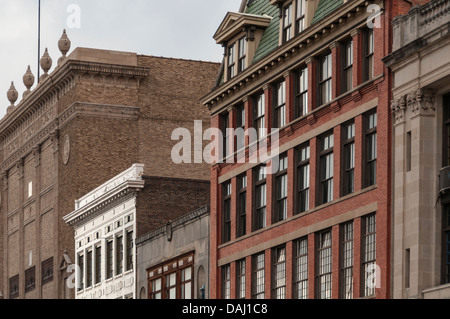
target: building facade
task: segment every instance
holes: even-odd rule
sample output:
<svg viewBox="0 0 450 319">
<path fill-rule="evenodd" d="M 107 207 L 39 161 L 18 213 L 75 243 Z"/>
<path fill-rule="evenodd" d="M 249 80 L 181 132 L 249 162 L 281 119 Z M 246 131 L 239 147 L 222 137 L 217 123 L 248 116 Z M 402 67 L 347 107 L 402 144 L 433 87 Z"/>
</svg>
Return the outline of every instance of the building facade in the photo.
<svg viewBox="0 0 450 319">
<path fill-rule="evenodd" d="M 392 120 L 390 109 L 391 76 L 381 59 L 391 52 L 392 44 L 391 20 L 398 14 L 410 9 L 407 1 L 307 1 L 257 0 L 243 1 L 240 12 L 227 14 L 214 36 L 217 43 L 225 46 L 224 63 L 215 88 L 202 100 L 211 113 L 212 126 L 224 132 L 216 138 L 217 145 L 211 179 L 211 298 L 389 298 L 391 294 L 391 148 Z M 255 148 L 273 150 L 270 155 L 254 160 Z M 238 134 L 241 128 L 246 134 Z"/>
<path fill-rule="evenodd" d="M 4 118 L 0 120 L 0 170 L 2 174 L 0 262 L 0 290 L 6 298 L 74 298 L 74 293 L 66 295 L 64 276 L 66 264 L 75 260 L 74 232 L 61 218 L 73 211 L 74 201 L 128 168 L 134 163 L 145 163 L 144 173 L 151 176 L 209 181 L 209 165 L 185 164 L 182 168 L 171 160 L 171 136 L 174 129 L 182 127 L 194 130 L 194 120 L 203 120 L 205 128 L 209 122 L 209 115 L 198 100 L 212 88 L 220 65 L 215 63 L 139 55 L 135 53 L 79 48 L 68 54 L 70 43 L 65 32 L 59 43 L 62 55 L 53 69 L 50 54 L 46 51 L 41 60 L 43 75 L 33 90 L 34 77 L 29 69 L 24 77 L 26 91 L 18 104 L 19 93 L 13 84 L 8 92 L 8 98 L 11 103 Z M 156 217 L 154 223 L 159 225 Z"/>
<path fill-rule="evenodd" d="M 137 258 L 137 270 L 136 291 L 138 299 L 209 299 L 209 246 L 210 236 L 209 227 L 210 221 L 209 206 L 203 206 L 170 222 L 165 225 L 139 237 L 136 242 Z"/>
<path fill-rule="evenodd" d="M 392 137 L 393 145 L 393 205 L 392 228 L 392 286 L 394 298 L 450 298 L 450 223 L 448 191 L 449 181 L 449 149 L 450 71 L 450 38 L 449 31 L 450 13 L 450 0 L 432 0 L 428 4 L 413 7 L 408 13 L 393 20 L 393 52 L 384 60 L 393 73 L 393 93 L 392 108 L 394 129 Z"/>
</svg>

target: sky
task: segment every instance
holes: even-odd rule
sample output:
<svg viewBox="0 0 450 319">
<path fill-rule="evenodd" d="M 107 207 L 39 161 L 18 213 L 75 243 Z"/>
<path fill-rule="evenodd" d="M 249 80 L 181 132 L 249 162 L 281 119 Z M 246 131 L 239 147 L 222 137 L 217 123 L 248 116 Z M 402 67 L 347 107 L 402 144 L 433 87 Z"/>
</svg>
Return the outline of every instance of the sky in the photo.
<svg viewBox="0 0 450 319">
<path fill-rule="evenodd" d="M 223 48 L 214 41 L 213 36 L 228 11 L 238 12 L 241 0 L 127 0 L 41 0 L 41 34 L 40 57 L 47 47 L 53 62 L 50 72 L 54 69 L 61 54 L 57 44 L 65 28 L 71 43 L 69 54 L 77 47 L 85 47 L 132 52 L 147 55 L 220 62 L 223 56 Z M 38 0 L 0 0 L 0 118 L 3 118 L 7 108 L 10 104 L 6 95 L 12 80 L 19 94 L 19 98 L 15 104 L 19 103 L 26 88 L 22 79 L 29 65 L 36 79 L 32 91 L 37 83 L 38 47 Z"/>
</svg>

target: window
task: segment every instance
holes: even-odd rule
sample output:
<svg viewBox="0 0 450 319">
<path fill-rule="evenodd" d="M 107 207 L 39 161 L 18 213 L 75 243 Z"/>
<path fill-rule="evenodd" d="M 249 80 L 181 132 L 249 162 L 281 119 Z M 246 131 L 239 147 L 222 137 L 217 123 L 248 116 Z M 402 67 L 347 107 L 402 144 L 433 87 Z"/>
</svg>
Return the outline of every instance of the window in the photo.
<svg viewBox="0 0 450 319">
<path fill-rule="evenodd" d="M 226 114 L 221 115 L 221 128 L 223 136 L 223 158 L 227 158 L 231 153 L 230 146 L 230 139 L 229 132 L 230 134 L 229 125 L 229 113 L 224 113 Z"/>
<path fill-rule="evenodd" d="M 241 260 L 237 261 L 237 265 L 236 267 L 237 271 L 236 275 L 237 299 L 245 299 L 246 297 L 246 263 L 245 258 Z"/>
<path fill-rule="evenodd" d="M 355 124 L 351 123 L 343 126 L 343 169 L 343 192 L 342 192 L 344 196 L 350 194 L 354 192 L 354 180 L 355 158 Z"/>
<path fill-rule="evenodd" d="M 332 59 L 331 52 L 320 59 L 319 72 L 320 72 L 319 77 L 320 82 L 319 83 L 319 93 L 318 95 L 319 101 L 318 105 L 322 105 L 331 101 L 332 95 Z"/>
<path fill-rule="evenodd" d="M 292 16 L 293 6 L 291 2 L 290 4 L 289 4 L 283 8 L 283 43 L 288 41 L 293 37 L 292 28 Z"/>
<path fill-rule="evenodd" d="M 165 291 L 166 299 L 176 299 L 176 293 L 177 285 L 176 287 L 177 274 L 174 272 L 164 276 L 164 280 L 166 284 L 165 287 Z"/>
<path fill-rule="evenodd" d="M 133 231 L 128 231 L 126 234 L 127 255 L 126 260 L 126 271 L 133 269 Z"/>
<path fill-rule="evenodd" d="M 275 222 L 287 219 L 287 193 L 288 181 L 287 174 L 288 164 L 288 160 L 287 156 L 283 156 L 285 157 L 280 157 L 279 162 L 279 170 L 275 176 L 276 191 L 274 219 L 274 223 Z"/>
<path fill-rule="evenodd" d="M 42 283 L 43 285 L 53 280 L 53 257 L 42 262 L 41 268 L 42 270 Z"/>
<path fill-rule="evenodd" d="M 245 105 L 241 104 L 237 106 L 236 107 L 236 131 L 237 137 L 236 146 L 236 150 L 239 150 L 245 147 Z"/>
<path fill-rule="evenodd" d="M 280 247 L 273 250 L 273 264 L 272 268 L 273 274 L 273 290 L 272 294 L 273 299 L 286 299 L 286 247 Z"/>
<path fill-rule="evenodd" d="M 254 101 L 255 108 L 254 109 L 254 126 L 257 132 L 257 138 L 260 139 L 266 136 L 265 119 L 265 97 L 264 93 L 262 93 L 257 96 Z"/>
<path fill-rule="evenodd" d="M 93 255 L 92 250 L 88 250 L 86 254 L 86 287 L 88 288 L 92 286 L 93 272 L 92 265 L 93 267 Z"/>
<path fill-rule="evenodd" d="M 261 166 L 256 169 L 255 173 L 256 177 L 255 180 L 255 193 L 256 199 L 255 201 L 254 230 L 258 230 L 266 226 L 266 166 Z"/>
<path fill-rule="evenodd" d="M 362 277 L 364 280 L 361 286 L 363 290 L 362 293 L 363 296 L 371 296 L 375 294 L 375 288 L 371 282 L 369 277 L 373 275 L 374 269 L 376 265 L 375 263 L 376 259 L 376 218 L 375 214 L 373 214 L 362 218 L 362 249 L 362 268 L 363 273 Z"/>
<path fill-rule="evenodd" d="M 443 259 L 442 257 L 443 263 L 443 284 L 445 284 L 450 283 L 450 206 L 445 206 L 443 210 L 444 211 L 443 222 Z"/>
<path fill-rule="evenodd" d="M 365 134 L 365 144 L 366 150 L 365 154 L 366 158 L 365 173 L 365 186 L 368 187 L 376 184 L 377 162 L 377 113 L 373 112 L 366 115 L 365 118 L 366 133 Z"/>
<path fill-rule="evenodd" d="M 298 187 L 297 197 L 298 207 L 298 214 L 309 210 L 309 198 L 310 176 L 310 145 L 305 145 L 298 150 L 298 161 L 297 165 Z"/>
<path fill-rule="evenodd" d="M 101 276 L 102 262 L 101 257 L 102 259 L 102 254 L 101 252 L 102 248 L 100 245 L 95 247 L 95 284 L 97 284 L 101 282 L 102 278 Z"/>
<path fill-rule="evenodd" d="M 333 200 L 333 175 L 334 167 L 333 169 L 334 161 L 333 151 L 334 141 L 334 136 L 331 132 L 331 134 L 327 135 L 320 139 L 320 176 L 320 189 L 319 204 L 322 204 L 330 202 Z"/>
<path fill-rule="evenodd" d="M 78 265 L 80 273 L 78 277 L 79 282 L 78 289 L 80 291 L 84 289 L 84 256 L 85 255 L 81 254 L 79 255 L 78 256 Z"/>
<path fill-rule="evenodd" d="M 151 286 L 150 292 L 149 299 L 162 299 L 162 278 L 158 278 L 153 280 L 150 282 L 150 288 Z"/>
<path fill-rule="evenodd" d="M 306 5 L 306 0 L 296 0 L 296 32 L 299 33 L 303 31 L 306 27 L 305 19 Z"/>
<path fill-rule="evenodd" d="M 246 37 L 242 38 L 238 41 L 239 48 L 238 57 L 238 72 L 241 72 L 245 70 L 246 68 L 246 46 L 246 42 L 245 38 Z"/>
<path fill-rule="evenodd" d="M 253 267 L 252 290 L 252 299 L 265 299 L 265 254 L 261 253 L 252 257 L 254 258 L 252 262 Z"/>
<path fill-rule="evenodd" d="M 231 195 L 232 189 L 231 182 L 227 182 L 222 185 L 223 195 L 223 223 L 222 232 L 223 230 L 222 239 L 222 244 L 231 240 Z"/>
<path fill-rule="evenodd" d="M 296 89 L 295 112 L 295 117 L 297 118 L 307 114 L 308 112 L 308 70 L 306 66 L 296 73 Z"/>
<path fill-rule="evenodd" d="M 363 49 L 364 54 L 363 69 L 363 81 L 367 81 L 373 78 L 374 72 L 374 36 L 373 29 L 366 29 L 363 33 L 363 42 L 364 40 Z"/>
<path fill-rule="evenodd" d="M 10 278 L 9 281 L 9 298 L 12 299 L 19 297 L 19 275 L 17 275 L 15 276 Z"/>
<path fill-rule="evenodd" d="M 35 267 L 33 266 L 25 271 L 25 292 L 27 292 L 31 291 L 35 289 Z"/>
<path fill-rule="evenodd" d="M 124 246 L 123 241 L 123 237 L 124 236 L 120 235 L 116 237 L 116 275 L 122 274 L 123 270 L 123 257 L 124 259 L 123 252 Z"/>
<path fill-rule="evenodd" d="M 238 217 L 237 224 L 237 237 L 240 237 L 246 234 L 246 223 L 247 213 L 246 215 L 247 207 L 246 209 L 247 202 L 246 198 L 247 194 L 246 189 L 247 191 L 247 177 L 245 174 L 238 177 L 238 185 L 239 191 L 238 189 L 237 214 L 237 219 Z"/>
<path fill-rule="evenodd" d="M 413 132 L 409 131 L 406 136 L 406 171 L 411 171 L 412 157 L 412 133 Z"/>
<path fill-rule="evenodd" d="M 192 289 L 193 285 L 192 276 L 192 267 L 188 267 L 180 270 L 180 291 L 181 295 L 180 298 L 183 299 L 192 299 Z"/>
<path fill-rule="evenodd" d="M 331 299 L 332 287 L 332 237 L 331 230 L 330 230 L 319 233 L 317 236 L 317 286 L 316 299 Z"/>
<path fill-rule="evenodd" d="M 308 299 L 308 238 L 304 238 L 299 240 L 295 242 L 294 271 L 294 297 L 298 299 Z"/>
<path fill-rule="evenodd" d="M 286 82 L 284 81 L 275 85 L 274 104 L 274 124 L 276 128 L 281 128 L 286 125 Z"/>
<path fill-rule="evenodd" d="M 231 274 L 230 265 L 226 265 L 221 268 L 222 278 L 222 299 L 231 299 Z"/>
<path fill-rule="evenodd" d="M 341 284 L 341 290 L 340 294 L 342 299 L 353 299 L 353 222 L 349 222 L 341 226 L 341 231 L 342 235 L 341 242 L 341 276 L 340 280 Z"/>
<path fill-rule="evenodd" d="M 345 93 L 353 88 L 353 40 L 348 40 L 342 44 L 342 48 L 343 52 L 342 57 L 342 78 L 341 93 Z"/>
<path fill-rule="evenodd" d="M 235 70 L 235 64 L 236 56 L 235 49 L 235 44 L 233 44 L 228 47 L 228 78 L 229 80 L 235 76 L 236 75 Z"/>
<path fill-rule="evenodd" d="M 107 241 L 106 252 L 106 279 L 109 279 L 113 277 L 113 240 L 109 240 Z"/>
</svg>

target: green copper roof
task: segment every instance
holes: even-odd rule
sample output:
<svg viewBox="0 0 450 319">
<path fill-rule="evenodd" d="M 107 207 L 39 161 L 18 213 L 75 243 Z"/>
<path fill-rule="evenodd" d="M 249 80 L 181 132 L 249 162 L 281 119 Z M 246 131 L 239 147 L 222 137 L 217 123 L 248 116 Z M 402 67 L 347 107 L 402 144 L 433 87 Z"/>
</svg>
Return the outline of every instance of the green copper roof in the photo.
<svg viewBox="0 0 450 319">
<path fill-rule="evenodd" d="M 343 0 L 320 0 L 312 22 L 312 24 L 313 24 L 319 21 L 335 10 L 343 4 Z"/>
<path fill-rule="evenodd" d="M 257 49 L 252 63 L 253 63 L 263 58 L 271 52 L 278 47 L 279 37 L 279 11 L 277 6 L 270 5 L 270 2 L 267 0 L 256 0 L 249 5 L 245 13 L 249 14 L 262 15 L 266 14 L 273 18 L 271 22 L 263 34 L 261 40 Z"/>
</svg>

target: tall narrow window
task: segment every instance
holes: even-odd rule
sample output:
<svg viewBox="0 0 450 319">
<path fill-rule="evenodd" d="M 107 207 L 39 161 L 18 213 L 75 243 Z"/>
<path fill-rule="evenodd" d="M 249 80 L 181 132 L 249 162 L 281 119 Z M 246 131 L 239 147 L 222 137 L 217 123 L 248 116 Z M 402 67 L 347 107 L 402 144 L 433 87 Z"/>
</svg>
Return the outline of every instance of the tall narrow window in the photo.
<svg viewBox="0 0 450 319">
<path fill-rule="evenodd" d="M 366 81 L 372 79 L 374 74 L 374 32 L 372 28 L 368 29 L 365 30 L 363 34 L 364 44 L 363 48 L 364 52 L 363 73 L 363 80 Z"/>
<path fill-rule="evenodd" d="M 273 264 L 272 268 L 273 276 L 272 275 L 273 281 L 272 286 L 273 284 L 272 295 L 273 299 L 286 299 L 286 247 L 280 247 L 273 250 Z"/>
<path fill-rule="evenodd" d="M 123 270 L 123 257 L 124 259 L 123 252 L 123 236 L 121 235 L 116 237 L 116 275 L 122 274 Z"/>
<path fill-rule="evenodd" d="M 442 255 L 443 264 L 442 262 L 443 268 L 443 284 L 447 284 L 450 283 L 450 206 L 447 205 L 443 207 L 443 233 L 442 231 L 443 237 L 443 257 Z"/>
<path fill-rule="evenodd" d="M 405 250 L 405 288 L 410 288 L 410 250 L 409 248 Z"/>
<path fill-rule="evenodd" d="M 226 265 L 221 268 L 222 278 L 222 299 L 231 299 L 231 274 L 230 265 Z"/>
<path fill-rule="evenodd" d="M 350 194 L 354 192 L 354 180 L 355 158 L 355 123 L 351 123 L 343 126 L 343 162 L 344 166 L 343 173 L 343 187 L 342 192 L 344 196 Z"/>
<path fill-rule="evenodd" d="M 245 70 L 246 66 L 246 42 L 245 38 L 246 37 L 242 38 L 238 41 L 239 50 L 238 55 L 238 72 L 241 72 Z"/>
<path fill-rule="evenodd" d="M 254 258 L 252 262 L 253 267 L 252 280 L 252 299 L 265 299 L 265 254 L 261 253 L 252 257 Z"/>
<path fill-rule="evenodd" d="M 246 198 L 247 194 L 247 178 L 246 174 L 245 174 L 238 177 L 238 185 L 239 191 L 238 189 L 237 214 L 237 219 L 238 217 L 237 224 L 237 237 L 240 237 L 246 234 L 246 230 L 247 208 L 247 202 Z"/>
<path fill-rule="evenodd" d="M 363 247 L 362 256 L 362 269 L 363 273 L 362 277 L 364 281 L 361 286 L 363 290 L 362 293 L 363 296 L 371 296 L 375 294 L 375 288 L 371 280 L 375 270 L 376 264 L 376 215 L 372 214 L 362 218 L 362 249 Z"/>
<path fill-rule="evenodd" d="M 33 266 L 25 271 L 25 292 L 29 292 L 35 289 L 36 279 L 35 281 L 36 277 L 35 266 Z"/>
<path fill-rule="evenodd" d="M 372 112 L 366 115 L 365 119 L 366 123 L 365 144 L 366 151 L 365 154 L 366 158 L 365 173 L 365 186 L 368 187 L 376 184 L 377 182 L 376 178 L 377 170 L 377 113 Z"/>
<path fill-rule="evenodd" d="M 53 280 L 53 257 L 42 262 L 41 268 L 42 270 L 42 283 L 43 285 Z"/>
<path fill-rule="evenodd" d="M 246 261 L 247 260 L 243 259 L 237 262 L 236 267 L 237 271 L 236 276 L 237 298 L 238 299 L 245 299 L 246 297 Z"/>
<path fill-rule="evenodd" d="M 236 151 L 241 149 L 245 147 L 245 105 L 243 104 L 239 104 L 236 108 L 236 134 L 237 138 L 236 143 Z"/>
<path fill-rule="evenodd" d="M 106 254 L 106 279 L 109 279 L 113 277 L 113 240 L 109 240 L 107 241 Z"/>
<path fill-rule="evenodd" d="M 341 226 L 342 235 L 341 242 L 341 281 L 341 289 L 340 294 L 342 299 L 353 299 L 353 222 L 349 222 Z"/>
<path fill-rule="evenodd" d="M 133 269 L 133 231 L 129 231 L 126 233 L 127 239 L 127 252 L 126 265 L 126 269 L 127 271 Z"/>
<path fill-rule="evenodd" d="M 303 31 L 306 27 L 305 19 L 306 7 L 306 0 L 296 0 L 296 30 L 297 34 Z"/>
<path fill-rule="evenodd" d="M 411 171 L 412 149 L 412 136 L 411 131 L 408 131 L 406 137 L 406 171 Z"/>
<path fill-rule="evenodd" d="M 102 259 L 102 254 L 101 252 L 102 248 L 100 245 L 95 247 L 95 284 L 96 284 L 100 283 L 102 279 L 101 275 Z"/>
<path fill-rule="evenodd" d="M 347 92 L 353 88 L 353 40 L 349 40 L 344 42 L 342 46 L 343 53 L 342 56 L 342 78 L 341 93 Z"/>
<path fill-rule="evenodd" d="M 254 126 L 257 132 L 257 138 L 260 139 L 266 136 L 265 114 L 265 97 L 264 93 L 262 93 L 257 96 L 254 101 Z"/>
<path fill-rule="evenodd" d="M 295 117 L 297 118 L 306 115 L 308 112 L 308 71 L 307 67 L 300 69 L 296 74 L 296 89 L 295 112 Z"/>
<path fill-rule="evenodd" d="M 10 278 L 9 281 L 9 297 L 10 299 L 14 299 L 19 297 L 19 275 L 17 275 L 15 276 Z"/>
<path fill-rule="evenodd" d="M 230 79 L 234 77 L 236 75 L 235 66 L 236 59 L 235 44 L 228 46 L 228 79 Z"/>
<path fill-rule="evenodd" d="M 318 105 L 322 105 L 331 101 L 332 95 L 332 59 L 331 52 L 320 59 L 319 72 L 320 72 L 319 77 L 319 96 L 318 94 L 319 101 Z"/>
<path fill-rule="evenodd" d="M 177 297 L 177 292 L 176 294 L 177 288 L 177 274 L 176 272 L 172 272 L 174 273 L 167 274 L 164 279 L 165 281 L 165 295 L 167 299 L 176 299 Z"/>
<path fill-rule="evenodd" d="M 283 8 L 283 42 L 287 42 L 288 41 L 293 37 L 292 26 L 292 16 L 293 6 L 291 2 L 290 4 L 289 4 Z"/>
<path fill-rule="evenodd" d="M 275 89 L 276 93 L 274 96 L 274 124 L 276 128 L 280 128 L 286 125 L 286 85 L 285 81 L 284 81 L 275 85 Z"/>
<path fill-rule="evenodd" d="M 299 240 L 295 242 L 294 277 L 294 297 L 298 299 L 308 299 L 308 239 L 304 238 Z"/>
<path fill-rule="evenodd" d="M 331 134 L 324 136 L 320 141 L 320 200 L 319 204 L 322 204 L 330 202 L 333 200 L 333 191 L 334 157 L 333 153 L 334 141 L 334 136 L 331 132 Z"/>
<path fill-rule="evenodd" d="M 310 170 L 310 145 L 305 145 L 298 150 L 297 176 L 298 182 L 298 191 L 297 196 L 298 214 L 309 210 L 309 206 Z"/>
<path fill-rule="evenodd" d="M 258 230 L 266 226 L 266 166 L 261 166 L 255 170 L 255 176 L 256 174 L 255 183 L 255 194 L 256 198 L 255 203 L 254 228 L 254 230 Z"/>
<path fill-rule="evenodd" d="M 92 250 L 88 250 L 86 256 L 86 287 L 88 288 L 92 286 L 93 272 L 93 255 Z"/>
<path fill-rule="evenodd" d="M 79 273 L 80 271 L 78 278 L 78 290 L 80 291 L 84 289 L 84 256 L 85 255 L 81 254 L 79 255 L 78 256 L 78 261 Z"/>
<path fill-rule="evenodd" d="M 192 281 L 193 283 L 192 272 L 192 267 L 186 267 L 188 268 L 181 269 L 180 272 L 180 298 L 183 299 L 192 299 L 192 290 L 193 286 Z"/>
<path fill-rule="evenodd" d="M 230 134 L 229 125 L 230 121 L 229 117 L 229 113 L 225 113 L 220 116 L 221 120 L 221 129 L 223 137 L 223 146 L 222 144 L 223 150 L 223 158 L 225 159 L 231 154 L 230 145 L 230 137 L 229 132 Z"/>
<path fill-rule="evenodd" d="M 318 234 L 317 243 L 317 286 L 316 299 L 331 299 L 332 285 L 332 237 L 331 230 L 325 231 Z"/>
<path fill-rule="evenodd" d="M 276 202 L 275 207 L 274 222 L 278 222 L 287 218 L 287 193 L 288 181 L 287 174 L 288 164 L 288 160 L 287 156 L 283 156 L 285 157 L 280 157 L 279 162 L 279 170 L 276 175 L 275 179 L 276 187 Z"/>
<path fill-rule="evenodd" d="M 223 236 L 222 241 L 223 243 L 227 242 L 231 240 L 231 191 L 232 185 L 231 187 L 231 182 L 227 182 L 222 185 L 223 189 L 223 227 L 222 226 Z"/>
<path fill-rule="evenodd" d="M 162 299 L 162 278 L 158 278 L 153 280 L 150 282 L 151 291 L 150 294 L 149 299 Z"/>
</svg>

